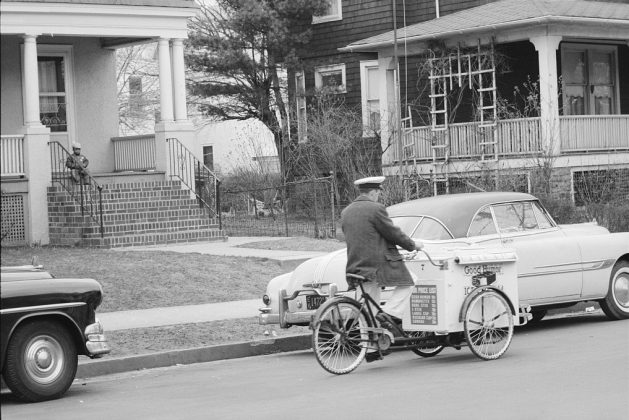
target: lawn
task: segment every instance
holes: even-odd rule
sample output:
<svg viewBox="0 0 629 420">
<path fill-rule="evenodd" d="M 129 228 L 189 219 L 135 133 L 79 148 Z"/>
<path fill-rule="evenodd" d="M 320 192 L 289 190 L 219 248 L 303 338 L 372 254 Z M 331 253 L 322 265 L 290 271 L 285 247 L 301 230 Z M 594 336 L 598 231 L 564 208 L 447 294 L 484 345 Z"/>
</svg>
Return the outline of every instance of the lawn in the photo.
<svg viewBox="0 0 629 420">
<path fill-rule="evenodd" d="M 104 291 L 104 300 L 98 312 L 103 312 L 208 303 L 260 298 L 264 292 L 267 284 L 272 278 L 287 271 L 275 262 L 258 258 L 243 258 L 155 251 L 120 251 L 97 249 L 43 246 L 39 247 L 2 248 L 2 265 L 19 265 L 30 264 L 32 256 L 37 256 L 40 263 L 56 277 L 94 278 L 100 282 Z M 326 241 L 304 238 L 291 238 L 286 240 L 252 243 L 251 248 L 330 251 L 344 247 L 343 243 L 336 241 Z"/>
</svg>

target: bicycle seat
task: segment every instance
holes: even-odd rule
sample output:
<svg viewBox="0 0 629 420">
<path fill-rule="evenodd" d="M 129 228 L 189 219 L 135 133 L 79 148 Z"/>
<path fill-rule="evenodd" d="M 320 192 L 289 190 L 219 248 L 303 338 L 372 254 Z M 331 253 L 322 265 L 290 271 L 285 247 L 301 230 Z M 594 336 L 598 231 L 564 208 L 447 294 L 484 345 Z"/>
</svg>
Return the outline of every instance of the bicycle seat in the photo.
<svg viewBox="0 0 629 420">
<path fill-rule="evenodd" d="M 346 273 L 346 279 L 348 286 L 348 291 L 351 291 L 356 289 L 357 285 L 358 285 L 365 282 L 366 281 L 370 281 L 363 276 L 357 274 L 351 273 Z"/>
</svg>

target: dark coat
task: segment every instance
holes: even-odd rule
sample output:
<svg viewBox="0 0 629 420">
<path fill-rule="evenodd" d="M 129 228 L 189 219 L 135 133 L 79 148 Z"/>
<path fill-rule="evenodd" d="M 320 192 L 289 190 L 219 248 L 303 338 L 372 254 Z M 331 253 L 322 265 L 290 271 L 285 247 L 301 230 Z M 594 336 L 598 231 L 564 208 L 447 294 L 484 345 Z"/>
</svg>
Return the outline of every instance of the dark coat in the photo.
<svg viewBox="0 0 629 420">
<path fill-rule="evenodd" d="M 409 251 L 415 250 L 415 242 L 394 225 L 388 215 L 384 205 L 374 202 L 363 196 L 359 197 L 341 212 L 341 224 L 347 245 L 347 272 L 361 275 L 384 286 L 409 286 L 414 284 L 411 276 L 396 246 L 396 244 Z"/>
</svg>

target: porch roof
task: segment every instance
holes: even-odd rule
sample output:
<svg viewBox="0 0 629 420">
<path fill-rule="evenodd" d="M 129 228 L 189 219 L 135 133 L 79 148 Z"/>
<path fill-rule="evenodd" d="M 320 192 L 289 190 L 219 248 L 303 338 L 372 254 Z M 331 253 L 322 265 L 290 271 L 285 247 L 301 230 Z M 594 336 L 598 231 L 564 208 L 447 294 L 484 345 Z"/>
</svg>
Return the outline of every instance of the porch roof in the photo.
<svg viewBox="0 0 629 420">
<path fill-rule="evenodd" d="M 460 11 L 438 18 L 408 26 L 397 30 L 398 42 L 418 42 L 491 32 L 495 33 L 506 30 L 544 24 L 556 24 L 569 23 L 574 27 L 575 23 L 604 25 L 623 29 L 623 33 L 618 32 L 619 40 L 629 34 L 629 4 L 582 0 L 502 0 Z M 357 41 L 339 49 L 344 52 L 365 51 L 374 51 L 392 46 L 394 42 L 394 30 Z"/>
<path fill-rule="evenodd" d="M 36 35 L 80 37 L 100 37 L 104 47 L 112 47 L 159 38 L 182 39 L 187 38 L 187 20 L 194 16 L 199 9 L 194 0 L 24 0 L 14 1 L 1 0 L 0 5 L 0 32 L 4 35 L 20 35 L 27 34 Z"/>
<path fill-rule="evenodd" d="M 194 0 L 13 0 L 17 3 L 41 3 L 88 4 L 115 5 L 140 6 L 151 6 L 174 7 L 197 7 Z M 4 1 L 12 1 L 10 0 L 1 0 Z"/>
</svg>

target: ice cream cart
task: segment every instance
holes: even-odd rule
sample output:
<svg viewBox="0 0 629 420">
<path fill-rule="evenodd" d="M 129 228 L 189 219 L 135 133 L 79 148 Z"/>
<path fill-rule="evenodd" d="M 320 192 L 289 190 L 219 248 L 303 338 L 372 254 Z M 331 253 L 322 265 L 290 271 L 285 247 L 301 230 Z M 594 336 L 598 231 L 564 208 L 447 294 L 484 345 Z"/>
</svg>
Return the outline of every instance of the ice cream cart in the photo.
<svg viewBox="0 0 629 420">
<path fill-rule="evenodd" d="M 448 345 L 458 346 L 467 344 L 472 352 L 479 357 L 486 360 L 498 358 L 506 351 L 511 341 L 514 325 L 526 324 L 526 316 L 521 316 L 519 306 L 516 263 L 517 257 L 513 250 L 505 248 L 469 247 L 434 249 L 430 254 L 424 253 L 408 254 L 406 263 L 409 270 L 414 275 L 416 284 L 410 298 L 408 308 L 403 319 L 403 331 L 423 332 L 423 337 L 432 338 L 434 346 L 425 349 Z M 386 305 L 382 308 L 386 311 Z"/>
<path fill-rule="evenodd" d="M 336 285 L 330 286 L 332 298 L 319 307 L 312 321 L 313 337 L 313 349 L 318 362 L 326 370 L 335 374 L 346 374 L 355 369 L 368 354 L 376 352 L 382 357 L 392 346 L 407 348 L 424 357 L 434 356 L 447 346 L 459 349 L 467 345 L 475 355 L 484 360 L 498 359 L 507 349 L 512 341 L 514 326 L 525 324 L 531 314 L 519 305 L 516 262 L 517 256 L 513 250 L 506 248 L 488 248 L 466 245 L 461 247 L 435 248 L 431 250 L 402 254 L 415 282 L 400 326 L 386 314 L 386 301 L 382 306 L 366 293 L 362 284 L 366 279 L 359 275 L 347 273 L 348 278 L 357 281 L 360 292 L 356 299 L 342 292 L 336 294 Z"/>
</svg>

